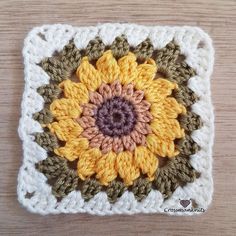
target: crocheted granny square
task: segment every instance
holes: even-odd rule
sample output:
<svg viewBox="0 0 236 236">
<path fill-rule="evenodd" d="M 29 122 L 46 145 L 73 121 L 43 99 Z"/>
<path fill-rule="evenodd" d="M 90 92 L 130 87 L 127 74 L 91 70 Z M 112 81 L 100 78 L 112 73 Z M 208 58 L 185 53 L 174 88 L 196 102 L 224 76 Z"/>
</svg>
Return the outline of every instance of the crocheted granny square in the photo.
<svg viewBox="0 0 236 236">
<path fill-rule="evenodd" d="M 25 87 L 22 104 L 22 114 L 19 127 L 19 135 L 23 142 L 24 157 L 18 178 L 18 199 L 30 211 L 41 214 L 56 213 L 88 213 L 102 215 L 144 213 L 163 213 L 181 215 L 189 215 L 205 211 L 211 201 L 213 189 L 212 176 L 212 148 L 214 128 L 213 123 L 213 112 L 210 95 L 210 75 L 212 71 L 214 54 L 210 38 L 201 29 L 194 27 L 152 27 L 129 24 L 106 24 L 95 27 L 74 27 L 66 25 L 47 25 L 35 28 L 30 32 L 25 40 L 23 52 L 25 68 Z"/>
</svg>

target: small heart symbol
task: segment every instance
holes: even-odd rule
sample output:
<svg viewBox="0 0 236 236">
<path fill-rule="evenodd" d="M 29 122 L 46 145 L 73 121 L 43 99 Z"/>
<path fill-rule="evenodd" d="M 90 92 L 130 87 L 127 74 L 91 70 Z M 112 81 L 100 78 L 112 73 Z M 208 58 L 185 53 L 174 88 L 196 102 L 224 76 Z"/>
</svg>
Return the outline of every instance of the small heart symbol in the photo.
<svg viewBox="0 0 236 236">
<path fill-rule="evenodd" d="M 180 204 L 185 208 L 190 204 L 190 200 L 180 200 Z"/>
</svg>

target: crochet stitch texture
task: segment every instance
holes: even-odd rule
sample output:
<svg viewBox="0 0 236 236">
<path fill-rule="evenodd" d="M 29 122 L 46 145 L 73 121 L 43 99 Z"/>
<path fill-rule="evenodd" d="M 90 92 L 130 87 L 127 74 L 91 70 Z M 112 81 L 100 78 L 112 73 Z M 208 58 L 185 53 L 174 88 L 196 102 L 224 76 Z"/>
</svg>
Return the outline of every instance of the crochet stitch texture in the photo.
<svg viewBox="0 0 236 236">
<path fill-rule="evenodd" d="M 69 213 L 86 212 L 99 215 L 165 212 L 171 208 L 181 208 L 180 200 L 191 200 L 190 208 L 207 208 L 211 200 L 213 188 L 211 170 L 212 160 L 211 153 L 214 129 L 213 124 L 213 110 L 211 105 L 209 77 L 212 71 L 214 54 L 210 39 L 201 29 L 194 27 L 149 27 L 130 24 L 106 24 L 95 27 L 85 27 L 77 28 L 66 25 L 47 25 L 33 29 L 26 38 L 23 52 L 25 65 L 25 90 L 22 103 L 22 117 L 20 121 L 19 134 L 23 141 L 24 159 L 18 178 L 18 200 L 31 211 L 42 214 L 55 213 Z M 190 211 L 167 211 L 168 214 L 187 215 L 199 212 L 192 210 Z"/>
</svg>

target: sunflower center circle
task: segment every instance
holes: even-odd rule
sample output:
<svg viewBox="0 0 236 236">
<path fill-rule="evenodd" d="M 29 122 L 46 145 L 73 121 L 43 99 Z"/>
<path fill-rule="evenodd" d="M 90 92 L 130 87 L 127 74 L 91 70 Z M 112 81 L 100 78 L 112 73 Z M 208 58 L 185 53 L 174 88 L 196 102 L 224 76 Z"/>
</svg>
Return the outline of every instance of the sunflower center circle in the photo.
<svg viewBox="0 0 236 236">
<path fill-rule="evenodd" d="M 119 137 L 130 134 L 134 128 L 134 127 L 136 123 L 137 116 L 134 105 L 129 101 L 121 97 L 114 97 L 110 99 L 109 99 L 104 102 L 98 107 L 97 112 L 95 116 L 96 124 L 100 131 L 105 135 L 107 135 L 113 137 Z"/>
</svg>

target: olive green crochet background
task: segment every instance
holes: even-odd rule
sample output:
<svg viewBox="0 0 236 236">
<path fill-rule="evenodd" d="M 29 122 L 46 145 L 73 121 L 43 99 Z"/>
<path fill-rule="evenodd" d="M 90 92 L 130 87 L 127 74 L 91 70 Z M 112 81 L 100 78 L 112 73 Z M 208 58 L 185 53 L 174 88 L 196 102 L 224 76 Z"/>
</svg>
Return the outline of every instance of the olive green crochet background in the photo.
<svg viewBox="0 0 236 236">
<path fill-rule="evenodd" d="M 92 63 L 96 60 L 107 50 L 111 49 L 114 56 L 117 59 L 126 55 L 130 51 L 134 53 L 137 57 L 137 62 L 142 63 L 147 59 L 152 57 L 158 65 L 157 77 L 160 76 L 165 78 L 178 84 L 179 88 L 173 92 L 173 96 L 188 109 L 187 115 L 182 115 L 178 117 L 181 126 L 185 131 L 185 138 L 176 141 L 176 145 L 180 153 L 177 157 L 166 161 L 161 160 L 161 165 L 156 172 L 155 178 L 152 183 L 147 180 L 145 176 L 140 176 L 128 190 L 134 193 L 135 198 L 139 201 L 143 200 L 149 193 L 153 189 L 157 189 L 162 193 L 164 198 L 169 198 L 178 186 L 183 186 L 187 183 L 192 182 L 201 175 L 194 170 L 189 161 L 189 156 L 197 152 L 200 149 L 190 136 L 191 132 L 201 127 L 201 122 L 200 117 L 191 111 L 191 105 L 196 102 L 198 98 L 191 89 L 186 85 L 189 78 L 195 75 L 194 70 L 185 63 L 185 58 L 180 52 L 179 46 L 172 42 L 168 43 L 165 47 L 159 50 L 155 50 L 151 42 L 148 38 L 136 47 L 130 47 L 125 36 L 123 35 L 117 37 L 110 46 L 105 46 L 101 39 L 98 37 L 90 41 L 85 50 L 78 50 L 74 44 L 73 40 L 54 56 L 43 60 L 40 65 L 50 77 L 50 84 L 39 87 L 37 91 L 45 99 L 45 105 L 43 110 L 34 114 L 34 119 L 43 124 L 47 124 L 53 121 L 53 117 L 48 108 L 48 107 L 53 100 L 60 96 L 61 91 L 57 84 L 69 77 L 71 77 L 79 65 L 82 57 L 87 56 Z M 77 163 L 71 163 L 53 154 L 53 150 L 63 144 L 46 128 L 43 133 L 35 133 L 35 141 L 46 150 L 48 151 L 49 155 L 47 159 L 37 163 L 37 169 L 48 177 L 48 184 L 52 185 L 52 193 L 56 196 L 59 201 L 73 190 L 80 190 L 84 199 L 89 200 L 99 192 L 104 191 L 107 193 L 109 201 L 113 204 L 127 189 L 121 180 L 117 179 L 112 182 L 107 186 L 101 186 L 99 182 L 93 177 L 85 181 L 80 180 L 76 173 L 75 167 Z"/>
</svg>

